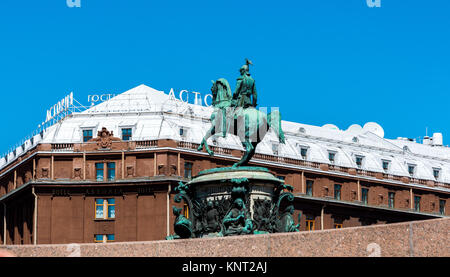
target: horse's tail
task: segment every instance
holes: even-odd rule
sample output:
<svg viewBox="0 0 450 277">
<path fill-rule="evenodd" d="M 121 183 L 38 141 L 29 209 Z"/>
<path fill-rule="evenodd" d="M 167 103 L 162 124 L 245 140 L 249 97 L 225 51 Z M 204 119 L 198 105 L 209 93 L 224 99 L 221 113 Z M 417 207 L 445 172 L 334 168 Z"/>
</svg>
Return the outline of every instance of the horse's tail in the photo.
<svg viewBox="0 0 450 277">
<path fill-rule="evenodd" d="M 273 130 L 277 135 L 280 143 L 285 143 L 285 136 L 281 126 L 281 112 L 280 114 L 279 110 L 274 110 L 269 113 L 267 117 L 267 120 L 269 128 Z"/>
</svg>

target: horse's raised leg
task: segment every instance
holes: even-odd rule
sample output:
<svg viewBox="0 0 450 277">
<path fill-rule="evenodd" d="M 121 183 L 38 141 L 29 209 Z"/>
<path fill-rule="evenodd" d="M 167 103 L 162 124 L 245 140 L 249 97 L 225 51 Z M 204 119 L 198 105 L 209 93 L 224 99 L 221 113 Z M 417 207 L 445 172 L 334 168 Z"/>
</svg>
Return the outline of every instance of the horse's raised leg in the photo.
<svg viewBox="0 0 450 277">
<path fill-rule="evenodd" d="M 203 147 L 204 146 L 209 155 L 212 156 L 214 155 L 214 153 L 209 147 L 207 143 L 208 138 L 215 134 L 215 125 L 213 125 L 207 132 L 201 142 L 201 143 L 197 149 L 198 151 L 202 151 Z"/>
<path fill-rule="evenodd" d="M 242 143 L 245 148 L 245 152 L 243 156 L 239 162 L 235 163 L 232 167 L 234 168 L 240 166 L 244 164 L 247 164 L 253 155 L 255 150 L 255 148 L 251 142 L 247 141 L 246 141 Z"/>
</svg>

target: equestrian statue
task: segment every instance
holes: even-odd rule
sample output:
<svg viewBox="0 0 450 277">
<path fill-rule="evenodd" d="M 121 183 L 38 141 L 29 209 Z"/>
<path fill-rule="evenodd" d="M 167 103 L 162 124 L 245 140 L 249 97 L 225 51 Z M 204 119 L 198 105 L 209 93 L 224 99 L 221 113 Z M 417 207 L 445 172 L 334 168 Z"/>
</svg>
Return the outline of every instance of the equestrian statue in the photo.
<svg viewBox="0 0 450 277">
<path fill-rule="evenodd" d="M 240 68 L 240 76 L 237 80 L 237 84 L 233 95 L 231 95 L 231 89 L 227 79 L 221 78 L 212 82 L 212 105 L 214 109 L 210 119 L 212 125 L 203 138 L 200 145 L 197 150 L 202 151 L 204 146 L 209 155 L 214 155 L 214 152 L 208 147 L 207 140 L 216 133 L 226 138 L 226 134 L 232 134 L 238 136 L 245 150 L 244 154 L 240 161 L 234 164 L 233 167 L 246 165 L 254 155 L 257 144 L 262 141 L 267 132 L 271 129 L 274 131 L 280 143 L 285 143 L 285 137 L 281 125 L 281 113 L 277 110 L 273 110 L 268 114 L 256 109 L 257 103 L 257 95 L 255 81 L 250 75 L 249 71 L 249 67 L 252 63 L 246 58 L 246 64 Z"/>
</svg>

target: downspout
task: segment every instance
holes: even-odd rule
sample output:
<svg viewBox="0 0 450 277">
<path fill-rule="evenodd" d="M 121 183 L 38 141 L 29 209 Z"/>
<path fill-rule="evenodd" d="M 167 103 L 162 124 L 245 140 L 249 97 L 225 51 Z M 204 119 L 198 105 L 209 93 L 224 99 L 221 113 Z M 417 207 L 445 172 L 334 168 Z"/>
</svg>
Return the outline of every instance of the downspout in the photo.
<svg viewBox="0 0 450 277">
<path fill-rule="evenodd" d="M 35 189 L 36 188 L 32 187 L 32 193 L 34 197 L 34 209 L 33 232 L 33 244 L 36 245 L 37 243 L 37 199 L 38 199 L 36 194 L 35 193 Z"/>
</svg>

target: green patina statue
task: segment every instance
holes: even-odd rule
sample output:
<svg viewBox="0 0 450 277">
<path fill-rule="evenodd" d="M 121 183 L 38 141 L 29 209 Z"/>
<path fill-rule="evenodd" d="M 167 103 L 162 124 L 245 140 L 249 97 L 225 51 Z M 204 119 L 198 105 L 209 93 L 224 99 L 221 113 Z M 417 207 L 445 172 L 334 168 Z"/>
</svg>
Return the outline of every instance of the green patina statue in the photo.
<svg viewBox="0 0 450 277">
<path fill-rule="evenodd" d="M 175 206 L 173 206 L 172 209 L 173 213 L 176 217 L 174 225 L 174 229 L 176 234 L 166 237 L 166 240 L 191 238 L 193 235 L 193 229 L 192 222 L 189 220 L 181 213 L 182 209 Z"/>
<path fill-rule="evenodd" d="M 252 64 L 247 58 L 246 60 L 246 64 L 240 68 L 240 72 L 241 76 L 237 79 L 237 83 L 235 91 L 233 95 L 232 106 L 245 108 L 252 107 L 257 107 L 257 94 L 256 90 L 255 81 L 250 75 L 249 70 L 249 65 Z"/>
<path fill-rule="evenodd" d="M 234 202 L 231 210 L 227 214 L 223 220 L 223 224 L 225 228 L 223 236 L 235 235 L 246 234 L 251 234 L 253 226 L 251 219 L 247 219 L 247 211 L 244 202 L 241 198 L 237 198 Z"/>
<path fill-rule="evenodd" d="M 198 148 L 198 152 L 205 148 L 209 155 L 213 155 L 215 153 L 208 147 L 207 140 L 217 133 L 224 137 L 228 134 L 232 134 L 238 136 L 245 150 L 244 154 L 240 161 L 234 164 L 233 167 L 246 165 L 254 155 L 257 144 L 262 141 L 267 132 L 272 129 L 278 137 L 279 142 L 285 143 L 285 138 L 284 133 L 281 127 L 281 113 L 277 110 L 273 110 L 268 114 L 256 109 L 257 101 L 257 96 L 254 79 L 250 77 L 249 70 L 250 61 L 246 60 L 246 64 L 240 68 L 241 75 L 238 79 L 236 89 L 234 94 L 231 98 L 231 90 L 228 82 L 225 78 L 221 78 L 214 82 L 211 89 L 213 97 L 212 103 L 214 110 L 210 118 L 212 125 L 205 135 Z"/>
<path fill-rule="evenodd" d="M 292 205 L 288 205 L 284 210 L 284 211 L 281 216 L 280 221 L 281 228 L 280 232 L 298 232 L 299 230 L 300 224 L 295 224 L 293 217 L 294 210 L 294 206 Z"/>
</svg>

